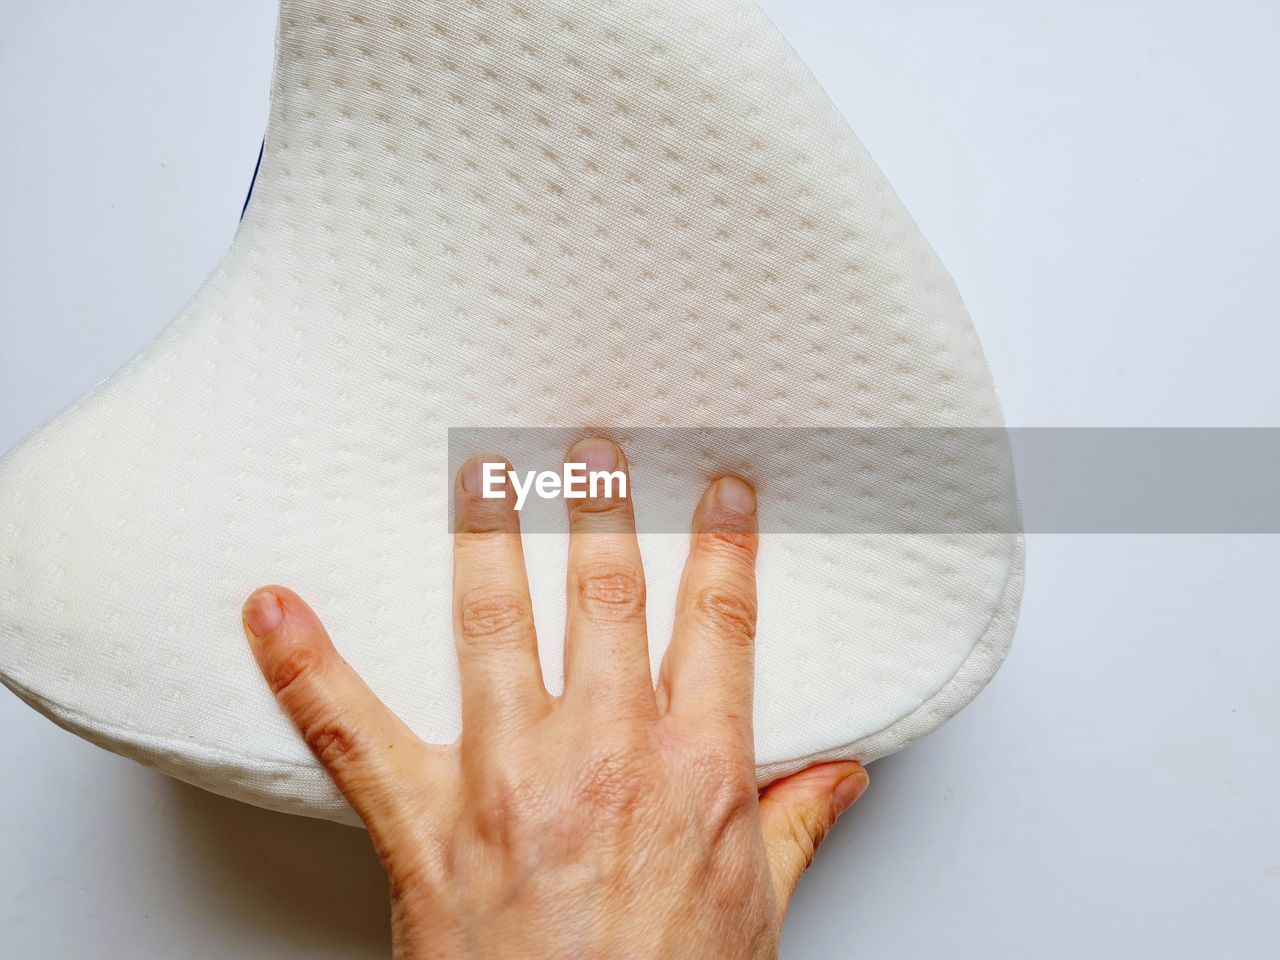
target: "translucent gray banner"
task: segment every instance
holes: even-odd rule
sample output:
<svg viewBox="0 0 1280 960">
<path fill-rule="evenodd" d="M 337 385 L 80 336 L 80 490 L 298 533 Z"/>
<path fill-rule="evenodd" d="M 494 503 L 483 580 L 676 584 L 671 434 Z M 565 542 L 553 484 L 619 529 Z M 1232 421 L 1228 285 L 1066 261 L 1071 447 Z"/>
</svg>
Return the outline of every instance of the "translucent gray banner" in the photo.
<svg viewBox="0 0 1280 960">
<path fill-rule="evenodd" d="M 1280 429 L 1266 428 L 672 428 L 456 428 L 448 431 L 451 478 L 473 454 L 508 460 L 528 492 L 520 512 L 525 533 L 561 532 L 566 529 L 564 496 L 540 497 L 532 478 L 545 472 L 563 479 L 564 454 L 576 440 L 593 435 L 609 436 L 624 447 L 632 468 L 631 493 L 641 533 L 684 533 L 701 492 L 715 478 L 730 473 L 744 477 L 757 487 L 761 533 L 808 534 L 1175 533 L 1280 533 L 1280 499 L 1275 490 L 1280 471 Z"/>
</svg>

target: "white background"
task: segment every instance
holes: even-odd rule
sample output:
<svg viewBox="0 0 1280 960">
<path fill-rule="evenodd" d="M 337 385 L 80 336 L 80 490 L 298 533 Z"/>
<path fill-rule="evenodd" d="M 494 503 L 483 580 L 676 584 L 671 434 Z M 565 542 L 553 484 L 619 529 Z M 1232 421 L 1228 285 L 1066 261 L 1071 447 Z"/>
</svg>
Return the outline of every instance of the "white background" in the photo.
<svg viewBox="0 0 1280 960">
<path fill-rule="evenodd" d="M 1280 425 L 1280 319 L 1276 287 L 1280 214 L 1280 6 L 1270 0 L 1001 0 L 764 1 L 875 155 L 960 283 L 983 337 L 1012 425 Z M 928 740 L 873 767 L 873 787 L 824 847 L 790 913 L 785 958 L 1079 957 L 1272 958 L 1280 955 L 1280 647 L 1276 618 L 1280 537 L 1031 537 L 1026 598 L 1015 650 L 1002 673 L 968 711 Z M 275 9 L 272 0 L 0 0 L 0 449 L 15 442 L 146 344 L 193 291 L 230 241 L 264 128 Z M 268 813 L 205 794 L 85 745 L 5 694 L 0 697 L 0 956 L 16 958 L 370 958 L 387 956 L 384 883 L 360 831 Z"/>
</svg>

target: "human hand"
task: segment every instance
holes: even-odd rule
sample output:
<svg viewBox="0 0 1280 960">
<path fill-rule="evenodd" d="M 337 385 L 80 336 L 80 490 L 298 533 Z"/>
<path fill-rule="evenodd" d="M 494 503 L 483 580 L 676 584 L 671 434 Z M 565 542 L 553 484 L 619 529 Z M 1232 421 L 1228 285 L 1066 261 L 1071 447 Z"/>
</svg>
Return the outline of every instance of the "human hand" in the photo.
<svg viewBox="0 0 1280 960">
<path fill-rule="evenodd" d="M 696 509 L 673 635 L 654 689 L 647 650 L 644 577 L 629 497 L 571 500 L 564 695 L 552 698 L 543 687 L 514 499 L 481 499 L 478 457 L 465 465 L 455 486 L 454 625 L 462 699 L 462 735 L 450 747 L 424 743 L 381 703 L 336 651 L 318 618 L 297 595 L 282 587 L 261 588 L 245 604 L 244 622 L 254 654 L 278 701 L 365 824 L 390 880 L 395 957 L 656 958 L 755 958 L 776 956 L 781 921 L 796 884 L 837 815 L 858 799 L 868 782 L 859 763 L 827 763 L 774 783 L 758 794 L 754 773 L 752 716 L 756 533 L 755 495 L 743 481 L 728 476 L 711 485 Z M 594 470 L 627 469 L 624 454 L 607 440 L 578 443 L 568 459 Z"/>
</svg>

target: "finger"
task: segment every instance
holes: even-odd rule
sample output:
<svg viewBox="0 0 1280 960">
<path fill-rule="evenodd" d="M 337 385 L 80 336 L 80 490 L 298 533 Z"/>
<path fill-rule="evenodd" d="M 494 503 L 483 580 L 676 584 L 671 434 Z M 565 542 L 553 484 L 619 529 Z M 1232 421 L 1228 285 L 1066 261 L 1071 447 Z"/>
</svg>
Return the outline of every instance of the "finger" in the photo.
<svg viewBox="0 0 1280 960">
<path fill-rule="evenodd" d="M 505 477 L 510 465 L 500 458 L 474 457 L 463 466 L 455 485 L 454 596 L 454 626 L 462 699 L 463 740 L 499 738 L 545 714 L 549 704 L 542 677 L 513 489 L 508 482 L 488 484 L 490 494 L 500 493 L 501 497 L 485 497 L 485 464 L 501 464 L 501 470 L 490 467 L 490 474 Z"/>
<path fill-rule="evenodd" d="M 566 498 L 569 510 L 570 538 L 568 568 L 565 656 L 565 701 L 583 700 L 602 711 L 652 715 L 655 711 L 647 645 L 644 572 L 635 530 L 628 465 L 624 453 L 611 441 L 593 437 L 574 445 L 565 462 L 585 464 L 587 476 L 596 475 L 596 488 L 581 499 Z"/>
<path fill-rule="evenodd" d="M 673 638 L 664 658 L 660 679 L 660 701 L 670 716 L 690 718 L 693 722 L 726 726 L 737 739 L 751 743 L 756 605 L 755 561 L 758 543 L 755 494 L 750 485 L 735 477 L 722 477 L 708 488 L 695 511 L 690 548 L 678 594 Z"/>
<path fill-rule="evenodd" d="M 818 847 L 839 815 L 846 811 L 865 791 L 869 782 L 865 769 L 855 761 L 819 765 L 773 783 L 761 795 L 759 805 L 761 823 L 770 869 L 778 899 L 780 914 L 784 913 L 802 875 L 812 863 Z"/>
<path fill-rule="evenodd" d="M 254 656 L 272 692 L 309 747 L 368 828 L 376 843 L 400 832 L 417 814 L 424 788 L 433 775 L 428 748 L 375 695 L 336 650 L 317 616 L 295 593 L 283 587 L 273 586 L 257 590 L 244 605 L 243 622 Z"/>
</svg>

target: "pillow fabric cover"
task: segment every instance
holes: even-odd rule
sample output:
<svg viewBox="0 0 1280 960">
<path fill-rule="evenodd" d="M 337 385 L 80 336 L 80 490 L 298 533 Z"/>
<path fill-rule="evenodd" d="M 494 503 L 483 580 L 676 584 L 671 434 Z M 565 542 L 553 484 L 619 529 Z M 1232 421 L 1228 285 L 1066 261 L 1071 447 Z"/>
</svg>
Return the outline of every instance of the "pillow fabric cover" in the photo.
<svg viewBox="0 0 1280 960">
<path fill-rule="evenodd" d="M 277 809 L 349 822 L 354 816 L 271 699 L 240 630 L 240 604 L 257 585 L 284 582 L 314 604 L 344 656 L 423 738 L 443 743 L 457 737 L 459 706 L 450 623 L 449 427 L 539 427 L 611 432 L 628 448 L 642 525 L 645 492 L 665 483 L 691 510 L 703 485 L 730 469 L 758 485 L 762 528 L 755 720 L 761 782 L 828 758 L 878 759 L 936 728 L 969 701 L 998 668 L 1012 636 L 1021 589 L 1022 543 L 1016 531 L 802 530 L 773 523 L 782 512 L 823 509 L 833 494 L 774 446 L 716 442 L 682 430 L 674 469 L 645 472 L 666 428 L 801 430 L 805 428 L 999 428 L 1003 419 L 980 347 L 954 285 L 861 145 L 775 28 L 749 0 L 449 0 L 437 3 L 283 0 L 268 133 L 255 190 L 231 250 L 185 309 L 144 353 L 0 461 L 0 677 L 25 701 L 84 738 L 215 792 Z M 560 687 L 565 537 L 541 532 L 524 543 L 548 687 Z M 673 528 L 642 533 L 654 670 L 666 646 L 688 536 Z M 903 483 L 958 493 L 960 510 L 976 500 L 965 485 L 922 475 Z M 979 471 L 1013 499 L 1008 461 L 993 455 Z M 899 508 L 873 492 L 868 510 Z"/>
</svg>

